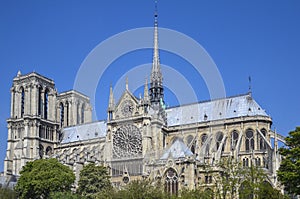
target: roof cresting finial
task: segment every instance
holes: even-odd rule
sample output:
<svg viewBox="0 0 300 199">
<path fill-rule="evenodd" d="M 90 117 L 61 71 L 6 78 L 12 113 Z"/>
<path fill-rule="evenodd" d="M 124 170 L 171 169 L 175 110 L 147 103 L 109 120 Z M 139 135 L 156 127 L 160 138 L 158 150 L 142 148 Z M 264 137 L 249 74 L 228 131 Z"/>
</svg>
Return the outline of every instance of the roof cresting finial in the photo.
<svg viewBox="0 0 300 199">
<path fill-rule="evenodd" d="M 126 90 L 128 90 L 128 77 L 126 77 Z"/>
<path fill-rule="evenodd" d="M 252 91 L 251 80 L 251 76 L 248 77 L 249 85 L 249 91 L 248 92 L 250 96 L 252 95 Z"/>
</svg>

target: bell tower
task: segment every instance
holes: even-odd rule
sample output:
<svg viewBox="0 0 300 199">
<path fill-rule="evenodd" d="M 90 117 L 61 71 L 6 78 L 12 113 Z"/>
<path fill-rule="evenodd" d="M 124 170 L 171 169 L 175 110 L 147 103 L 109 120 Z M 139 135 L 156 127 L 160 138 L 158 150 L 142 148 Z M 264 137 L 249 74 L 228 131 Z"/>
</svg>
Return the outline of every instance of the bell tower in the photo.
<svg viewBox="0 0 300 199">
<path fill-rule="evenodd" d="M 56 102 L 57 90 L 56 92 L 54 81 L 36 73 L 35 72 L 24 75 L 19 71 L 17 75 L 13 80 L 13 84 L 10 90 L 11 94 L 11 105 L 10 116 L 7 120 L 8 134 L 7 148 L 4 166 L 4 171 L 5 175 L 14 175 L 18 176 L 20 171 L 27 161 L 30 161 L 52 155 L 54 146 L 58 140 L 58 124 L 56 121 Z"/>
</svg>

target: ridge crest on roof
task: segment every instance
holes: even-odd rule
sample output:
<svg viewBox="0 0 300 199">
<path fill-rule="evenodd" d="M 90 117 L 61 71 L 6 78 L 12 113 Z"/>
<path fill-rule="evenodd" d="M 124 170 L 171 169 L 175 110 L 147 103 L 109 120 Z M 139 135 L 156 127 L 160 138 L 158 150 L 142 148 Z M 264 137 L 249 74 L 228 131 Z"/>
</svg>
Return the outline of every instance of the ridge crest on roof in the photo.
<svg viewBox="0 0 300 199">
<path fill-rule="evenodd" d="M 245 97 L 247 96 L 252 98 L 251 94 L 248 92 L 249 93 L 240 94 L 227 97 L 219 98 L 204 100 L 199 101 L 185 104 L 180 105 L 176 105 L 172 106 L 166 108 L 166 110 L 179 107 L 192 105 L 204 103 L 217 101 L 229 99 L 245 96 Z"/>
</svg>

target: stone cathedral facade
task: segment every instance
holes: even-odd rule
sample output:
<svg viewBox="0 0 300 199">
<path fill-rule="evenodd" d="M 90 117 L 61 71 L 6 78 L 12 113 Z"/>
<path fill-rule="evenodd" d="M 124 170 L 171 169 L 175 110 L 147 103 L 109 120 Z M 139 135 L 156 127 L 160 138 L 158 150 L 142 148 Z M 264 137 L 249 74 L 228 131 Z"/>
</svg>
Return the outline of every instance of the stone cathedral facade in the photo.
<svg viewBox="0 0 300 199">
<path fill-rule="evenodd" d="M 42 158 L 55 158 L 72 169 L 78 179 L 81 168 L 90 161 L 107 166 L 112 177 L 111 181 L 117 187 L 122 186 L 133 180 L 146 178 L 163 180 L 167 192 L 176 193 L 182 188 L 210 187 L 213 183 L 212 174 L 206 171 L 204 165 L 213 165 L 223 157 L 232 157 L 239 161 L 246 167 L 254 164 L 263 167 L 269 176 L 268 182 L 273 186 L 277 186 L 276 174 L 280 161 L 280 157 L 277 151 L 277 140 L 283 141 L 283 137 L 271 130 L 272 119 L 253 98 L 250 93 L 224 98 L 167 108 L 164 104 L 164 97 L 163 76 L 160 67 L 158 40 L 157 14 L 155 18 L 153 64 L 149 83 L 145 81 L 143 97 L 136 97 L 128 88 L 128 81 L 125 86 L 123 94 L 119 100 L 115 102 L 112 86 L 109 92 L 109 101 L 107 107 L 107 119 L 102 121 L 92 121 L 92 108 L 89 97 L 74 90 L 58 93 L 55 87 L 54 81 L 35 72 L 23 75 L 19 72 L 13 80 L 13 84 L 11 88 L 11 109 L 9 118 L 7 122 L 8 133 L 7 148 L 4 164 L 4 177 L 0 183 L 6 185 L 18 177 L 21 169 L 27 162 Z"/>
</svg>

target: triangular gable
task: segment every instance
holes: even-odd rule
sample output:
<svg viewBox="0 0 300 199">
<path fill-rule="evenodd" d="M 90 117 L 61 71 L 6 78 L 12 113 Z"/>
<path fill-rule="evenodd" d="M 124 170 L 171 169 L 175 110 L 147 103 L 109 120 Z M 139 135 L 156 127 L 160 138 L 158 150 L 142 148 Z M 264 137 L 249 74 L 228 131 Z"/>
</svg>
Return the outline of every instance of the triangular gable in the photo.
<svg viewBox="0 0 300 199">
<path fill-rule="evenodd" d="M 122 95 L 116 106 L 116 118 L 128 117 L 132 116 L 138 111 L 137 109 L 139 101 L 138 100 L 131 92 L 126 89 Z M 130 108 L 130 109 L 128 108 L 129 106 Z"/>
<path fill-rule="evenodd" d="M 193 155 L 193 154 L 190 149 L 186 146 L 182 140 L 178 139 L 177 139 L 163 155 L 162 155 L 160 159 L 170 159 L 168 158 L 175 159 L 184 158 L 189 156 Z"/>
<path fill-rule="evenodd" d="M 138 100 L 137 97 L 134 96 L 129 90 L 125 90 L 119 100 L 117 104 L 116 105 L 117 109 L 123 101 L 129 99 L 133 100 L 135 103 L 136 104 L 138 104 Z"/>
</svg>

